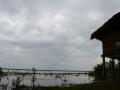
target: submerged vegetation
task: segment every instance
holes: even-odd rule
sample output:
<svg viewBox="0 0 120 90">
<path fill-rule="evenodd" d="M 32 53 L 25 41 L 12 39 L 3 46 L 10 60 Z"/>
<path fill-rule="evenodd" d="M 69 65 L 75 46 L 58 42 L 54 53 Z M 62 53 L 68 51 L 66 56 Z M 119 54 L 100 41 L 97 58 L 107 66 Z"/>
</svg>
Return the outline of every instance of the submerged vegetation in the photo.
<svg viewBox="0 0 120 90">
<path fill-rule="evenodd" d="M 46 73 L 42 72 L 40 73 L 39 74 L 35 68 L 32 68 L 31 71 L 23 72 L 16 71 L 14 72 L 9 71 L 5 72 L 4 71 L 2 68 L 0 70 L 1 78 L 6 76 L 6 77 L 10 75 L 14 75 L 17 77 L 12 80 L 12 83 L 10 87 L 9 86 L 8 84 L 2 84 L 2 86 L 0 86 L 3 90 L 119 90 L 120 88 L 120 82 L 119 80 L 115 81 L 102 81 L 103 79 L 103 65 L 101 64 L 99 64 L 94 67 L 94 71 L 93 71 L 88 75 L 95 77 L 95 81 L 93 82 L 80 84 L 76 83 L 78 84 L 72 84 L 72 83 L 68 85 L 68 81 L 65 77 L 70 75 L 71 77 L 75 76 L 80 79 L 81 75 L 80 73 L 51 73 L 53 72 Z M 54 77 L 56 80 L 59 79 L 65 83 L 60 86 L 59 85 L 57 86 L 43 86 L 39 84 L 34 84 L 41 78 L 37 78 L 41 75 L 47 77 Z M 31 85 L 27 85 L 23 84 L 24 80 L 28 75 L 31 83 Z M 111 70 L 108 69 L 106 69 L 109 74 L 109 72 Z M 116 69 L 116 72 L 118 72 L 118 69 Z M 120 74 L 118 75 L 117 73 L 117 76 L 119 76 Z M 9 88 L 11 89 L 8 89 Z"/>
<path fill-rule="evenodd" d="M 92 82 L 94 78 L 88 76 L 88 71 L 85 72 L 81 71 L 83 72 L 73 71 L 75 72 L 71 71 L 72 72 L 68 71 L 62 71 L 64 72 L 57 70 L 59 71 L 41 71 L 37 70 L 34 68 L 27 70 L 29 69 L 19 70 L 21 69 L 16 70 L 18 69 L 8 69 L 2 68 L 1 71 L 3 73 L 5 73 L 1 76 L 0 81 L 0 85 L 1 83 L 0 88 L 2 88 L 4 90 L 39 90 L 39 89 L 41 90 L 41 88 L 45 90 L 45 86 L 46 87 L 48 88 L 49 85 L 49 88 L 52 87 L 56 87 L 56 88 L 72 86 L 77 84 L 84 83 L 90 83 Z"/>
</svg>

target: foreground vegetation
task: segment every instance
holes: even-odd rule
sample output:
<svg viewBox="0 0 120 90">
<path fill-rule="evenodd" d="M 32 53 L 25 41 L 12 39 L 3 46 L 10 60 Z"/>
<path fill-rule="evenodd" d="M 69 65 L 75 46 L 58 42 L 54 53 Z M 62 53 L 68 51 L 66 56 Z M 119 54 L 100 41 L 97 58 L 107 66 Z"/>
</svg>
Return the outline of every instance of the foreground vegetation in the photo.
<svg viewBox="0 0 120 90">
<path fill-rule="evenodd" d="M 104 81 L 100 82 L 96 82 L 89 84 L 77 85 L 66 87 L 41 87 L 37 86 L 39 87 L 34 87 L 32 90 L 116 90 L 120 90 L 120 82 L 118 81 Z M 17 89 L 14 90 L 25 90 L 27 89 L 22 89 L 24 88 L 20 89 L 21 88 Z M 28 86 L 27 90 L 30 90 L 32 89 L 29 89 L 29 87 Z"/>
</svg>

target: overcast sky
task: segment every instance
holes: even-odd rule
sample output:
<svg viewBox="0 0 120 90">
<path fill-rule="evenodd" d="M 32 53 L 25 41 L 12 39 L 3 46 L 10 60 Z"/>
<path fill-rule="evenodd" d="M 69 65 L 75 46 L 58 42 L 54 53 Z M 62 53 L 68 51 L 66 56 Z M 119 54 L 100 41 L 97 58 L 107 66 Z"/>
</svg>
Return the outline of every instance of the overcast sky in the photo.
<svg viewBox="0 0 120 90">
<path fill-rule="evenodd" d="M 101 63 L 101 57 L 102 51 L 101 46 L 101 42 L 100 42 L 96 40 L 92 40 L 87 43 L 79 49 L 74 49 L 79 46 L 83 43 L 90 39 L 91 34 L 107 21 L 110 18 L 116 13 L 119 12 L 120 8 L 120 0 L 0 0 L 0 66 L 2 67 L 21 68 L 30 68 L 34 67 L 38 69 L 50 69 L 51 66 L 58 62 L 60 62 L 51 69 L 58 69 L 81 70 L 91 70 L 97 63 Z"/>
</svg>

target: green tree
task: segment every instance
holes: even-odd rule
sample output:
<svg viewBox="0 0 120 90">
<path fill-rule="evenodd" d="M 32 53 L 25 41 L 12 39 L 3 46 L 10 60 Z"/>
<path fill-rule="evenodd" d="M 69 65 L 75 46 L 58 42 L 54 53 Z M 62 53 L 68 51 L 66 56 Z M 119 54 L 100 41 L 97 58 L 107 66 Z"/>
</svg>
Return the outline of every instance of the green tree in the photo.
<svg viewBox="0 0 120 90">
<path fill-rule="evenodd" d="M 0 69 L 0 75 L 3 75 L 3 72 L 1 66 Z"/>
</svg>

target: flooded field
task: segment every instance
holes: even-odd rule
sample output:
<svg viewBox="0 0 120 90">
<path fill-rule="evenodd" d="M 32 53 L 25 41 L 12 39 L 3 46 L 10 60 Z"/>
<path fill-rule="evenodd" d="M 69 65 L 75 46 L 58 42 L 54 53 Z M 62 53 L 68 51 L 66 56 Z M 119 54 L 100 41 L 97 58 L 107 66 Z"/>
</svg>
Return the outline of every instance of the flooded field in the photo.
<svg viewBox="0 0 120 90">
<path fill-rule="evenodd" d="M 91 77 L 87 74 L 80 73 L 76 72 L 69 72 L 71 73 L 67 72 L 66 73 L 64 72 L 46 72 L 48 71 L 44 72 L 44 71 L 40 73 L 36 72 L 35 73 L 33 72 L 26 73 L 18 72 L 20 73 L 16 72 L 10 72 L 5 75 L 0 77 L 0 84 L 2 89 L 3 87 L 8 88 L 4 90 L 11 90 L 12 87 L 17 84 L 19 85 L 28 86 L 45 86 L 43 87 L 52 86 L 68 86 L 72 85 L 81 84 L 92 83 L 94 79 L 95 78 Z"/>
</svg>

